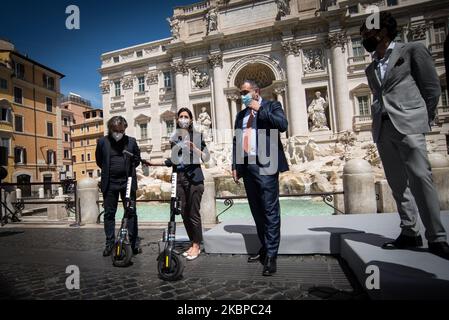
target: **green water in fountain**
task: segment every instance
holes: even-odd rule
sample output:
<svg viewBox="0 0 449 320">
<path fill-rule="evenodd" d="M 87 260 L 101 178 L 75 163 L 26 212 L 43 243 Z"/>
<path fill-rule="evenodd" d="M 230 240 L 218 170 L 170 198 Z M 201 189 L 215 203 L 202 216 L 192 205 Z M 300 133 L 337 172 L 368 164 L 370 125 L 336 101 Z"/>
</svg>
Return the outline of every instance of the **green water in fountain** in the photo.
<svg viewBox="0 0 449 320">
<path fill-rule="evenodd" d="M 281 198 L 280 203 L 282 216 L 307 216 L 332 215 L 334 210 L 323 202 L 320 196 L 313 198 Z M 139 222 L 167 222 L 169 219 L 169 203 L 159 203 L 154 202 L 150 203 L 137 203 L 137 211 Z M 249 206 L 246 200 L 234 200 L 234 205 L 224 213 L 219 216 L 219 222 L 239 218 L 252 218 Z M 226 207 L 223 200 L 217 201 L 217 215 L 227 208 Z M 123 213 L 123 209 L 120 206 L 117 212 L 117 217 L 122 217 Z M 175 221 L 182 221 L 181 217 L 177 216 Z"/>
</svg>

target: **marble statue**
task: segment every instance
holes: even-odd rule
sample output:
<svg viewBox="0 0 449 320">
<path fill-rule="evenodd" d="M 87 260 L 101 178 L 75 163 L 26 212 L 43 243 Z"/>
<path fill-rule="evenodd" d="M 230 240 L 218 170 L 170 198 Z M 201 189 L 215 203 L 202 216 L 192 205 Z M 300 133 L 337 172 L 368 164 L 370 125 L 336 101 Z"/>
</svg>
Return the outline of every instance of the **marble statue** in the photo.
<svg viewBox="0 0 449 320">
<path fill-rule="evenodd" d="M 207 107 L 201 107 L 201 112 L 198 116 L 199 131 L 203 136 L 204 141 L 211 141 L 211 127 L 212 121 L 210 116 L 207 111 Z"/>
<path fill-rule="evenodd" d="M 289 5 L 290 0 L 276 0 L 275 3 L 276 1 L 278 12 L 276 18 L 276 20 L 280 20 L 282 16 L 283 17 L 289 14 L 290 14 L 290 3 Z"/>
<path fill-rule="evenodd" d="M 208 34 L 214 31 L 218 30 L 218 12 L 217 8 L 211 8 L 213 9 L 209 10 L 205 17 L 207 25 L 207 34 Z"/>
<path fill-rule="evenodd" d="M 192 70 L 192 76 L 193 84 L 194 88 L 196 88 L 200 89 L 205 88 L 208 86 L 209 78 L 208 74 L 204 72 L 202 72 L 195 68 L 195 69 Z"/>
<path fill-rule="evenodd" d="M 327 109 L 328 104 L 325 99 L 321 97 L 321 93 L 322 92 L 318 91 L 315 93 L 315 97 L 311 104 L 309 105 L 308 110 L 309 119 L 311 120 L 312 124 L 311 132 L 312 131 L 330 130 L 327 126 L 327 119 L 325 113 L 326 107 Z"/>
<path fill-rule="evenodd" d="M 173 39 L 175 40 L 179 39 L 180 35 L 180 23 L 178 19 L 176 18 L 171 17 L 166 19 L 168 22 L 169 23 Z"/>
</svg>

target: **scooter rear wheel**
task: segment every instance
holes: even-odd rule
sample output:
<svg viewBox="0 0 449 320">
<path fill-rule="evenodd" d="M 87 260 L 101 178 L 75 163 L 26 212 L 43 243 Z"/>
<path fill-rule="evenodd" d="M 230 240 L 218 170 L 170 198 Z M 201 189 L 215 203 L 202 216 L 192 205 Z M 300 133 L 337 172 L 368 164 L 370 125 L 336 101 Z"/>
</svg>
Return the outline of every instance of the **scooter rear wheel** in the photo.
<svg viewBox="0 0 449 320">
<path fill-rule="evenodd" d="M 173 253 L 171 254 L 171 258 L 168 262 L 169 268 L 166 267 L 168 257 L 165 252 L 161 252 L 158 258 L 158 270 L 159 276 L 162 280 L 167 281 L 175 281 L 181 278 L 184 268 L 184 263 L 182 259 L 177 254 Z"/>
<path fill-rule="evenodd" d="M 130 265 L 131 263 L 131 259 L 133 254 L 132 252 L 131 245 L 129 244 L 124 243 L 120 244 L 118 240 L 113 247 L 113 251 L 111 256 L 113 264 L 116 267 L 126 267 Z"/>
</svg>

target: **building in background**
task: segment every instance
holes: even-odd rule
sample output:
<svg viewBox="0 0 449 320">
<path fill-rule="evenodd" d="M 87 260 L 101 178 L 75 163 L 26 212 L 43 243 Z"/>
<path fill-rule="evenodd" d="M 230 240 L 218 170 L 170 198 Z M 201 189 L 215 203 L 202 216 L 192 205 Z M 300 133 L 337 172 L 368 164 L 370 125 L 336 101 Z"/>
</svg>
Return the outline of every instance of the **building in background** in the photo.
<svg viewBox="0 0 449 320">
<path fill-rule="evenodd" d="M 60 81 L 64 75 L 18 52 L 9 41 L 0 41 L 0 94 L 1 116 L 0 124 L 1 144 L 8 147 L 10 161 L 8 181 L 24 184 L 21 193 L 25 196 L 31 195 L 31 187 L 25 185 L 30 182 L 58 182 L 63 160 L 58 155 L 58 148 L 60 148 L 59 114 L 58 102 L 60 97 Z M 52 187 L 46 183 L 43 187 L 47 193 Z"/>
<path fill-rule="evenodd" d="M 282 138 L 291 161 L 297 161 L 294 153 L 303 152 L 306 145 L 316 145 L 323 150 L 345 138 L 342 134 L 350 131 L 360 143 L 371 143 L 371 105 L 372 97 L 364 71 L 371 61 L 371 56 L 363 49 L 359 28 L 368 16 L 369 5 L 379 6 L 380 10 L 389 10 L 397 19 L 400 31 L 396 41 L 405 42 L 420 41 L 429 49 L 435 61 L 443 92 L 438 108 L 438 118 L 432 132 L 427 135 L 430 151 L 447 154 L 449 137 L 449 106 L 443 58 L 443 43 L 448 30 L 448 13 L 449 1 L 409 0 L 358 1 L 350 0 L 323 1 L 309 0 L 293 1 L 211 0 L 175 8 L 173 16 L 169 19 L 172 37 L 104 53 L 101 57 L 101 85 L 105 119 L 115 115 L 123 115 L 129 123 L 128 134 L 137 138 L 144 158 L 167 157 L 169 150 L 168 138 L 173 130 L 176 113 L 180 107 L 189 107 L 193 112 L 197 128 L 201 130 L 218 129 L 219 134 L 232 129 L 237 112 L 241 110 L 239 87 L 244 79 L 253 79 L 260 85 L 263 98 L 278 100 L 282 103 L 289 123 L 289 132 Z M 230 164 L 230 136 L 213 133 L 209 142 L 213 162 L 228 168 Z"/>
<path fill-rule="evenodd" d="M 72 124 L 71 129 L 72 154 L 73 168 L 73 178 L 79 180 L 85 177 L 98 178 L 101 176 L 101 172 L 96 163 L 95 153 L 97 141 L 100 138 L 104 136 L 103 117 L 103 109 L 93 109 L 91 108 L 83 112 L 83 117 L 82 121 L 76 120 L 77 123 Z"/>
<path fill-rule="evenodd" d="M 61 113 L 62 135 L 62 148 L 63 168 L 62 170 L 65 174 L 67 178 L 74 178 L 73 164 L 73 160 L 72 126 L 84 123 L 84 112 L 92 110 L 91 102 L 74 93 L 70 93 L 62 98 L 60 103 Z"/>
</svg>

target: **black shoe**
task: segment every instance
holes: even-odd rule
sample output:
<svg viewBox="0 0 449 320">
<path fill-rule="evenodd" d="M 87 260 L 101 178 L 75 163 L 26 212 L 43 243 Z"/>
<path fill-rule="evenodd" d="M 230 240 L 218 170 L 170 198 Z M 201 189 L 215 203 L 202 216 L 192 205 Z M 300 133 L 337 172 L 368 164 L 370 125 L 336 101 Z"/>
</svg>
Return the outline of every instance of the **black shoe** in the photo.
<svg viewBox="0 0 449 320">
<path fill-rule="evenodd" d="M 270 276 L 277 272 L 277 268 L 276 257 L 272 257 L 266 256 L 264 267 L 262 275 L 265 276 Z"/>
<path fill-rule="evenodd" d="M 142 249 L 139 247 L 140 248 L 136 248 L 132 249 L 133 255 L 137 255 L 142 253 Z"/>
<path fill-rule="evenodd" d="M 429 243 L 429 252 L 436 255 L 448 260 L 449 260 L 449 246 L 447 242 L 436 242 L 432 243 Z"/>
<path fill-rule="evenodd" d="M 106 246 L 103 252 L 103 256 L 106 257 L 111 255 L 112 254 L 113 246 Z"/>
<path fill-rule="evenodd" d="M 396 240 L 389 242 L 384 243 L 382 246 L 383 249 L 404 249 L 408 248 L 421 247 L 423 244 L 422 238 L 420 235 L 416 236 L 410 236 L 400 235 Z"/>
<path fill-rule="evenodd" d="M 266 254 L 263 250 L 259 250 L 259 251 L 256 255 L 252 255 L 248 257 L 247 262 L 250 263 L 258 262 L 258 261 L 262 263 L 263 264 L 265 260 Z"/>
</svg>

